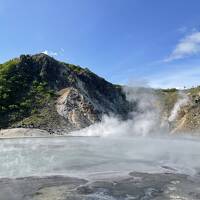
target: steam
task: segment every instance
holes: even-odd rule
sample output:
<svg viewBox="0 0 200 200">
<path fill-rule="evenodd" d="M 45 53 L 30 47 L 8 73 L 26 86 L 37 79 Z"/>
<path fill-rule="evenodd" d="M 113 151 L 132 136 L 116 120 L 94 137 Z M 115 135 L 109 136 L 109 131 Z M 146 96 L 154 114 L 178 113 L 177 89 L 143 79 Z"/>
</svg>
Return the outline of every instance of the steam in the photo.
<svg viewBox="0 0 200 200">
<path fill-rule="evenodd" d="M 70 137 L 58 138 L 33 138 L 5 140 L 0 140 L 0 148 L 2 149 L 0 152 L 0 178 L 5 177 L 15 178 L 16 177 L 41 176 L 62 175 L 76 177 L 88 177 L 94 175 L 103 174 L 107 176 L 111 172 L 116 172 L 121 175 L 123 173 L 128 173 L 132 171 L 145 172 L 151 173 L 156 172 L 168 172 L 190 174 L 194 174 L 199 172 L 200 160 L 199 161 L 200 151 L 199 139 L 191 139 L 163 137 L 119 137 L 115 138 L 111 137 L 104 138 L 84 137 Z"/>
<path fill-rule="evenodd" d="M 152 88 L 139 86 L 136 86 L 127 86 L 123 88 L 125 95 L 126 93 L 126 98 L 129 102 L 133 104 L 133 111 L 129 115 L 129 119 L 124 121 L 120 119 L 116 116 L 110 115 L 104 115 L 101 122 L 97 123 L 79 131 L 72 132 L 73 135 L 90 136 L 101 136 L 105 137 L 110 136 L 133 136 L 131 135 L 140 136 L 144 136 L 155 133 L 159 132 L 161 128 L 162 130 L 166 129 L 165 125 L 161 121 L 160 114 L 160 110 L 158 104 L 158 100 Z"/>
<path fill-rule="evenodd" d="M 179 112 L 182 107 L 188 104 L 189 98 L 187 94 L 183 91 L 180 91 L 178 95 L 178 99 L 173 108 L 168 118 L 163 117 L 163 110 L 160 102 L 159 95 L 156 94 L 156 90 L 151 88 L 145 83 L 140 82 L 140 83 L 129 84 L 129 86 L 124 86 L 123 89 L 127 100 L 133 107 L 132 111 L 129 114 L 129 118 L 126 120 L 121 120 L 119 117 L 112 114 L 103 116 L 101 122 L 96 123 L 84 129 L 77 131 L 73 132 L 72 135 L 85 136 L 100 136 L 104 137 L 111 136 L 142 136 L 166 134 L 170 132 L 170 123 L 176 120 Z"/>
<path fill-rule="evenodd" d="M 131 87 L 124 87 L 124 91 L 126 95 L 126 97 L 129 102 L 136 103 L 136 107 L 134 111 L 131 114 L 130 112 L 131 118 L 132 129 L 130 133 L 132 134 L 144 136 L 148 135 L 153 132 L 157 132 L 157 127 L 160 127 L 160 110 L 158 106 L 158 100 L 155 94 L 153 89 L 146 87 L 145 88 L 140 86 L 138 87 L 133 86 Z"/>
<path fill-rule="evenodd" d="M 133 106 L 133 111 L 129 113 L 129 118 L 123 121 L 119 117 L 112 115 L 104 115 L 101 122 L 92 125 L 84 129 L 72 133 L 72 135 L 89 136 L 103 136 L 99 138 L 89 137 L 42 138 L 13 140 L 4 140 L 0 141 L 0 147 L 2 150 L 0 153 L 0 177 L 14 177 L 35 176 L 62 175 L 84 177 L 89 177 L 100 174 L 114 172 L 121 173 L 133 171 L 153 173 L 154 172 L 163 172 L 191 174 L 199 173 L 200 160 L 199 162 L 200 150 L 199 139 L 190 138 L 186 138 L 178 136 L 172 138 L 168 136 L 163 137 L 163 133 L 168 132 L 167 119 L 166 123 L 162 121 L 158 98 L 153 89 L 147 87 L 133 86 L 128 86 L 123 88 L 127 99 Z M 180 109 L 183 106 L 188 102 L 188 98 L 186 94 L 180 92 L 180 96 L 173 109 L 168 120 L 171 121 L 175 120 Z M 158 134 L 158 137 L 150 137 L 151 134 Z M 160 137 L 159 133 L 162 133 L 162 137 Z"/>
<path fill-rule="evenodd" d="M 173 122 L 177 117 L 179 110 L 180 112 L 181 107 L 185 106 L 188 102 L 189 100 L 188 96 L 184 93 L 182 92 L 179 93 L 179 98 L 178 100 L 175 104 L 168 119 L 169 122 Z"/>
</svg>

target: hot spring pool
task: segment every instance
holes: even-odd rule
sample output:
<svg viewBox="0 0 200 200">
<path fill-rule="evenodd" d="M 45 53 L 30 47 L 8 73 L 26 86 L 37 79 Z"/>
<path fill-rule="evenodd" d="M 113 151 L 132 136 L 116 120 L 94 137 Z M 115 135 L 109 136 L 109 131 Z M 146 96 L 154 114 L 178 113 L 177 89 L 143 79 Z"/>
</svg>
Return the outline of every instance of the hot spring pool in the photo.
<svg viewBox="0 0 200 200">
<path fill-rule="evenodd" d="M 20 177 L 35 176 L 60 175 L 87 176 L 92 174 L 111 173 L 126 173 L 130 171 L 145 172 L 150 172 L 154 173 L 159 172 L 172 172 L 188 174 L 194 174 L 199 171 L 200 163 L 200 140 L 193 139 L 173 138 L 154 138 L 146 137 L 126 138 L 118 137 L 120 138 L 82 137 L 56 137 L 52 138 L 35 138 L 13 139 L 6 139 L 0 140 L 0 177 Z"/>
</svg>

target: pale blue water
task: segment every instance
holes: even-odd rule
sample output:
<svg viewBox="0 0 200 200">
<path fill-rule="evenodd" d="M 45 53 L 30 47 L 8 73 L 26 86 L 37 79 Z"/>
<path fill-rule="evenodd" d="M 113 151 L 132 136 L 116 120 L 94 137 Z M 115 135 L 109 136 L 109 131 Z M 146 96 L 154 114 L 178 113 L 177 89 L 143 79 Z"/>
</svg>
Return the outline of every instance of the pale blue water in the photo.
<svg viewBox="0 0 200 200">
<path fill-rule="evenodd" d="M 200 162 L 200 141 L 198 140 L 177 139 L 165 138 L 150 138 L 146 137 L 136 138 L 111 138 L 89 137 L 63 137 L 61 138 L 41 138 L 19 139 L 10 139 L 0 140 L 0 177 L 21 177 L 37 175 L 37 176 L 54 175 L 63 175 L 86 176 L 90 174 L 94 174 L 110 172 L 117 173 L 125 173 L 130 171 L 151 172 L 171 171 L 179 173 L 193 174 L 199 170 Z"/>
</svg>

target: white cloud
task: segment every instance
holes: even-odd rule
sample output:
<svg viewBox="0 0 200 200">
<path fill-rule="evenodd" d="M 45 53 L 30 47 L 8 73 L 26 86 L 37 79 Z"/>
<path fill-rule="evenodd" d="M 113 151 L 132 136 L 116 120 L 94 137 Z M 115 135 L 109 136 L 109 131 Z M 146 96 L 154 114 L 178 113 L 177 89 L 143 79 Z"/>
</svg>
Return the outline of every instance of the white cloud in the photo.
<svg viewBox="0 0 200 200">
<path fill-rule="evenodd" d="M 199 79 L 200 73 L 200 69 L 199 65 L 194 65 L 193 67 L 191 63 L 190 65 L 187 66 L 189 67 L 183 66 L 184 69 L 174 70 L 167 72 L 158 73 L 152 76 L 148 77 L 149 83 L 150 86 L 154 88 L 176 88 L 183 89 L 185 85 L 187 88 L 200 85 L 200 81 Z"/>
<path fill-rule="evenodd" d="M 58 53 L 56 52 L 46 50 L 41 53 L 43 53 L 50 56 L 58 56 Z"/>
<path fill-rule="evenodd" d="M 195 55 L 199 53 L 200 53 L 200 32 L 197 32 L 197 31 L 188 35 L 182 39 L 181 39 L 172 52 L 168 57 L 164 59 L 164 62 L 169 62 L 175 60 L 182 59 L 189 56 Z"/>
<path fill-rule="evenodd" d="M 60 50 L 56 52 L 54 51 L 45 50 L 41 53 L 43 53 L 47 55 L 55 57 L 54 56 L 64 55 L 62 54 L 66 51 L 62 48 L 60 48 Z"/>
</svg>

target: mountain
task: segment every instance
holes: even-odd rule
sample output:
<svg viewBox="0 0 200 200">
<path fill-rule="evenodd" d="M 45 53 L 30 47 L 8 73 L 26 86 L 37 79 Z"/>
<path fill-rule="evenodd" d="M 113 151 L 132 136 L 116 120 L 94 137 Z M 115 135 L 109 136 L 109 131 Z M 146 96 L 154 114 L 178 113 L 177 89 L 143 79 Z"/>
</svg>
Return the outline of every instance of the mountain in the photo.
<svg viewBox="0 0 200 200">
<path fill-rule="evenodd" d="M 41 129 L 53 134 L 60 134 L 67 133 L 87 127 L 102 120 L 102 116 L 107 115 L 118 117 L 118 119 L 124 120 L 129 119 L 129 122 L 139 124 L 144 128 L 146 121 L 143 126 L 142 121 L 147 115 L 149 125 L 149 120 L 153 122 L 157 119 L 157 123 L 151 123 L 153 130 L 157 130 L 159 125 L 164 125 L 166 131 L 172 133 L 195 133 L 200 131 L 200 87 L 182 90 L 173 89 L 158 89 L 138 88 L 136 89 L 113 84 L 98 76 L 86 68 L 82 68 L 79 66 L 58 61 L 45 54 L 41 53 L 34 55 L 22 55 L 3 64 L 0 64 L 0 129 L 15 128 L 21 128 L 19 132 L 26 135 L 27 128 Z M 46 132 L 40 132 L 40 134 L 46 134 Z M 0 131 L 0 135 L 5 134 Z M 34 130 L 31 134 L 35 135 Z M 9 135 L 13 133 L 5 133 Z"/>
<path fill-rule="evenodd" d="M 127 118 L 129 112 L 131 108 L 131 104 L 126 99 L 121 86 L 115 85 L 110 83 L 93 73 L 89 69 L 70 64 L 60 62 L 49 56 L 42 53 L 30 56 L 32 55 L 22 55 L 18 58 L 13 59 L 5 63 L 0 65 L 0 129 L 15 127 L 34 128 L 44 129 L 49 131 L 52 133 L 58 133 L 65 130 L 67 132 L 83 128 L 101 120 L 102 115 L 111 113 L 118 116 L 123 119 Z"/>
</svg>

